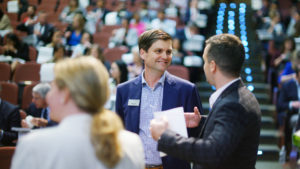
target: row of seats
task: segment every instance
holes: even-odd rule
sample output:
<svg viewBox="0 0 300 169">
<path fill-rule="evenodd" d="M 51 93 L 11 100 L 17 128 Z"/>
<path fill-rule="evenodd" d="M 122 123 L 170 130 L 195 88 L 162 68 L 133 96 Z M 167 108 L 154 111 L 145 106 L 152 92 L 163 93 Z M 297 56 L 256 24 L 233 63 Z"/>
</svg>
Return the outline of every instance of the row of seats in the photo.
<svg viewBox="0 0 300 169">
<path fill-rule="evenodd" d="M 17 83 L 25 81 L 36 81 L 34 82 L 40 81 L 40 76 L 39 74 L 41 65 L 35 62 L 27 62 L 23 64 L 18 64 L 15 71 L 14 72 L 12 76 L 11 66 L 9 64 L 2 62 L 0 62 L 0 81 L 8 81 L 12 80 L 13 82 Z"/>
<path fill-rule="evenodd" d="M 0 84 L 2 86 L 2 90 L 0 94 L 0 98 L 9 102 L 15 105 L 20 105 L 21 109 L 22 109 L 26 110 L 29 106 L 32 101 L 32 91 L 33 87 L 39 82 L 34 82 L 28 85 L 24 84 L 19 84 L 19 85 L 13 82 L 6 82 L 2 81 Z M 19 103 L 19 93 L 21 93 L 21 103 Z M 18 91 L 22 89 L 24 91 Z"/>
<path fill-rule="evenodd" d="M 37 63 L 33 62 L 26 62 L 26 63 L 18 65 L 12 77 L 12 81 L 16 83 L 18 83 L 26 81 L 31 81 L 36 82 L 40 81 L 40 73 L 39 75 L 41 65 Z M 169 72 L 175 75 L 184 79 L 189 80 L 189 71 L 186 67 L 178 65 L 171 65 L 168 69 Z M 0 81 L 10 81 L 11 79 L 11 68 L 9 64 L 2 62 L 0 62 Z M 119 58 L 111 58 L 114 59 L 110 61 L 121 59 L 120 54 L 116 55 L 108 53 L 108 54 Z"/>
</svg>

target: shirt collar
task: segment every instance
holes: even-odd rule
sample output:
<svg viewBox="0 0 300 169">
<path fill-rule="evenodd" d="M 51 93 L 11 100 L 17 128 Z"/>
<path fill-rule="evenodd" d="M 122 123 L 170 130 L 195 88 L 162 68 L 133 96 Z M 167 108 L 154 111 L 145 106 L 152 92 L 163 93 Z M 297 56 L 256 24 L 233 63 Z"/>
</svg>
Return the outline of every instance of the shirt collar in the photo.
<svg viewBox="0 0 300 169">
<path fill-rule="evenodd" d="M 233 83 L 241 79 L 239 78 L 237 78 L 233 80 L 224 85 L 220 88 L 217 90 L 210 96 L 209 101 L 210 108 L 212 108 L 212 106 L 213 106 L 215 102 L 224 90 L 228 87 Z"/>
<path fill-rule="evenodd" d="M 155 86 L 158 84 L 162 84 L 160 85 L 164 86 L 164 84 L 166 76 L 166 72 L 164 72 L 162 76 L 159 80 Z M 143 70 L 142 75 L 142 82 L 143 86 L 145 83 L 148 87 L 149 86 L 146 81 L 144 77 L 145 70 Z"/>
</svg>

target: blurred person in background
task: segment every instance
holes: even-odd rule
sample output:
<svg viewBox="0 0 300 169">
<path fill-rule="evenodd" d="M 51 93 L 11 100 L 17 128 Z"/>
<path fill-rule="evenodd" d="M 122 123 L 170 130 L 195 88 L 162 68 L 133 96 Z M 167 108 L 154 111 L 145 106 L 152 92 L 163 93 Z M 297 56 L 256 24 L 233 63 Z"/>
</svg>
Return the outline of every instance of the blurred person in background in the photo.
<svg viewBox="0 0 300 169">
<path fill-rule="evenodd" d="M 124 61 L 120 60 L 117 60 L 111 64 L 111 68 L 110 71 L 111 77 L 109 81 L 110 89 L 110 97 L 108 101 L 105 106 L 106 108 L 110 110 L 115 111 L 116 93 L 116 89 L 118 85 L 127 81 L 128 79 L 128 72 L 127 65 Z"/>
<path fill-rule="evenodd" d="M 58 62 L 60 60 L 64 59 L 66 57 L 65 54 L 66 53 L 65 50 L 65 46 L 61 44 L 58 44 L 54 46 L 53 51 L 53 61 L 51 61 L 55 63 Z"/>
<path fill-rule="evenodd" d="M 95 44 L 93 44 L 90 48 L 86 48 L 85 52 L 84 50 L 84 55 L 91 56 L 96 58 L 100 60 L 104 65 L 108 71 L 110 71 L 111 65 L 109 61 L 105 60 L 105 58 L 103 54 L 103 50 L 99 45 Z"/>
<path fill-rule="evenodd" d="M 58 29 L 54 30 L 54 31 L 51 38 L 51 42 L 46 45 L 48 47 L 53 47 L 58 44 L 62 44 L 62 32 L 59 30 Z"/>
<path fill-rule="evenodd" d="M 56 125 L 58 123 L 51 121 L 50 116 L 50 110 L 46 101 L 46 96 L 48 92 L 49 92 L 51 88 L 50 84 L 46 83 L 38 83 L 32 90 L 32 102 L 26 112 L 27 116 L 25 120 L 24 118 L 21 123 L 22 127 L 24 128 L 43 127 Z"/>
<path fill-rule="evenodd" d="M 84 8 L 80 7 L 79 2 L 78 0 L 70 0 L 68 6 L 65 7 L 61 13 L 59 17 L 59 19 L 63 22 L 65 22 L 71 24 L 73 21 L 73 19 L 77 13 L 81 13 L 84 17 L 86 13 L 86 12 Z"/>
<path fill-rule="evenodd" d="M 54 30 L 54 28 L 52 24 L 48 23 L 47 19 L 48 15 L 45 11 L 40 11 L 39 14 L 38 18 L 38 22 L 34 25 L 33 32 L 33 33 L 37 38 L 36 43 L 33 45 L 43 46 L 51 42 L 51 38 L 53 34 Z"/>
<path fill-rule="evenodd" d="M 124 45 L 129 47 L 130 48 L 133 46 L 137 45 L 138 41 L 138 33 L 136 29 L 130 28 L 129 20 L 127 19 L 122 19 L 122 27 L 118 29 L 115 29 L 112 33 L 112 35 L 110 39 L 109 40 L 109 47 L 112 48 L 119 46 L 120 46 Z"/>
<path fill-rule="evenodd" d="M 3 47 L 4 53 L 4 55 L 9 56 L 11 56 L 13 59 L 11 65 L 12 71 L 14 71 L 17 65 L 21 63 L 26 63 L 24 62 L 29 61 L 29 46 L 21 41 L 16 34 L 12 33 L 8 33 L 6 36 L 6 43 Z"/>
<path fill-rule="evenodd" d="M 93 38 L 92 35 L 87 32 L 84 32 L 82 35 L 82 37 L 80 43 L 75 46 L 74 47 L 71 57 L 72 58 L 78 57 L 83 55 L 85 50 L 86 50 L 86 49 L 91 47 L 93 42 Z"/>
<path fill-rule="evenodd" d="M 36 15 L 36 6 L 32 5 L 29 5 L 27 9 L 27 16 L 21 21 L 22 23 L 17 26 L 17 30 L 18 30 L 22 31 L 27 32 L 28 36 L 29 35 L 33 33 L 33 27 L 36 22 L 37 22 L 37 18 L 38 18 Z"/>
<path fill-rule="evenodd" d="M 11 22 L 8 16 L 7 14 L 6 16 L 5 12 L 4 14 L 1 8 L 0 11 L 0 38 L 1 36 L 3 37 L 8 33 L 12 31 L 13 29 L 11 25 Z"/>
<path fill-rule="evenodd" d="M 80 43 L 82 36 L 85 31 L 84 29 L 85 23 L 85 19 L 83 15 L 79 13 L 78 13 L 74 16 L 72 24 L 68 26 L 68 27 L 64 35 L 64 36 L 66 39 L 66 44 L 72 49 L 78 44 Z"/>
</svg>

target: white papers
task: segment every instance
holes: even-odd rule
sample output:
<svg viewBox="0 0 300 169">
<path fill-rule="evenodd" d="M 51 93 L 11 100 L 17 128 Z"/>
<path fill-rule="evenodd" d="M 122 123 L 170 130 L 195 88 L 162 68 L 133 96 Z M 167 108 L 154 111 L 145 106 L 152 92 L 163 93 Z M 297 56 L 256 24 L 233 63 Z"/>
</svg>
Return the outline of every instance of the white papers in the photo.
<svg viewBox="0 0 300 169">
<path fill-rule="evenodd" d="M 40 75 L 40 81 L 43 82 L 50 82 L 54 80 L 54 69 L 55 63 L 43 63 L 45 64 L 41 64 Z"/>
<path fill-rule="evenodd" d="M 159 119 L 164 116 L 167 118 L 169 125 L 169 129 L 181 135 L 181 136 L 188 137 L 187 131 L 186 124 L 185 120 L 183 107 L 177 107 L 179 108 L 175 108 L 160 112 L 154 112 L 154 117 L 155 119 Z"/>
<path fill-rule="evenodd" d="M 53 48 L 49 47 L 39 47 L 38 51 L 37 63 L 45 63 L 51 61 L 53 57 Z"/>
<path fill-rule="evenodd" d="M 18 13 L 19 8 L 18 5 L 18 1 L 16 0 L 12 0 L 14 1 L 8 1 L 7 4 L 7 9 L 8 13 Z"/>
<path fill-rule="evenodd" d="M 167 118 L 169 125 L 169 129 L 181 135 L 181 136 L 188 137 L 187 132 L 185 120 L 184 115 L 183 107 L 177 107 L 179 108 L 175 108 L 164 111 L 158 112 L 154 112 L 154 117 L 155 119 L 159 119 L 163 117 L 163 116 Z M 162 157 L 167 155 L 166 154 L 162 152 L 160 152 L 160 156 Z"/>
</svg>

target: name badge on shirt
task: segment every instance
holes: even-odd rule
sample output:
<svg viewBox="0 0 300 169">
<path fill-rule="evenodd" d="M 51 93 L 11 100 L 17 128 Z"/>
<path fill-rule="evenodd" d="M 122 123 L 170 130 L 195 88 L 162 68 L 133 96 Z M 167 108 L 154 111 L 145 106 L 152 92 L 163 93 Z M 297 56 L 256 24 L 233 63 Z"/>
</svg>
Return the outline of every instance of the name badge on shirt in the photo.
<svg viewBox="0 0 300 169">
<path fill-rule="evenodd" d="M 129 99 L 128 102 L 128 106 L 139 106 L 140 100 L 138 99 Z"/>
</svg>

